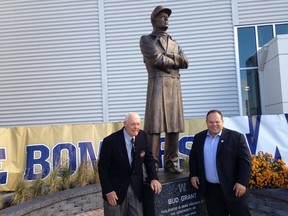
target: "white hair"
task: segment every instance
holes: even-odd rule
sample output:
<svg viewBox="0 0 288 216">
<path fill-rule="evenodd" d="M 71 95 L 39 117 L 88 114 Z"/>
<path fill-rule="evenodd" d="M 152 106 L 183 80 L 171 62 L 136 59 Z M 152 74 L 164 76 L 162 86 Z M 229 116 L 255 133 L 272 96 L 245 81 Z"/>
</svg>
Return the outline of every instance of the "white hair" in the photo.
<svg viewBox="0 0 288 216">
<path fill-rule="evenodd" d="M 138 113 L 134 112 L 130 112 L 128 113 L 127 113 L 124 119 L 124 123 L 125 121 L 126 123 L 131 116 L 137 117 L 140 121 L 141 119 Z"/>
</svg>

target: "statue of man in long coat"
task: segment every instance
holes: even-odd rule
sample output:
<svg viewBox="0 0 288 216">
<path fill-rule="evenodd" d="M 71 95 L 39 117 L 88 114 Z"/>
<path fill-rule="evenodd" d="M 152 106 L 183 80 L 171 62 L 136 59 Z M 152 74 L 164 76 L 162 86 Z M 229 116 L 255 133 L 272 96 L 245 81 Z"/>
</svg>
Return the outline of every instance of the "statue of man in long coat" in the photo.
<svg viewBox="0 0 288 216">
<path fill-rule="evenodd" d="M 151 21 L 153 28 L 153 32 L 148 35 L 143 35 L 140 40 L 140 46 L 148 74 L 148 81 L 144 127 L 144 131 L 148 133 L 149 140 L 152 145 L 152 150 L 156 165 L 158 168 L 159 160 L 158 162 L 160 147 L 160 136 L 162 132 L 165 132 L 164 162 L 164 171 L 174 173 L 178 173 L 182 172 L 178 165 L 178 149 L 179 133 L 184 131 L 184 121 L 181 89 L 179 69 L 188 68 L 188 59 L 176 41 L 167 33 L 168 25 L 168 19 L 172 12 L 170 9 L 163 6 L 157 6 L 153 11 L 151 15 Z"/>
</svg>

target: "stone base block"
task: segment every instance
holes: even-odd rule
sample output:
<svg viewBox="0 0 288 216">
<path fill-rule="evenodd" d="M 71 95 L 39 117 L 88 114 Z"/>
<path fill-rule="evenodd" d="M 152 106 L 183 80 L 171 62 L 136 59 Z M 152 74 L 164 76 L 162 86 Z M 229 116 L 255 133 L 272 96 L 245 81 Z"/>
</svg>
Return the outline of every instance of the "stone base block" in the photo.
<svg viewBox="0 0 288 216">
<path fill-rule="evenodd" d="M 162 185 L 162 191 L 159 195 L 155 195 L 148 183 L 145 184 L 144 197 L 144 216 L 176 216 L 207 215 L 203 212 L 205 211 L 203 202 L 200 198 L 200 194 L 192 187 L 190 182 L 188 178 L 188 173 L 184 173 L 178 174 L 167 173 L 160 169 L 158 173 L 159 180 Z"/>
</svg>

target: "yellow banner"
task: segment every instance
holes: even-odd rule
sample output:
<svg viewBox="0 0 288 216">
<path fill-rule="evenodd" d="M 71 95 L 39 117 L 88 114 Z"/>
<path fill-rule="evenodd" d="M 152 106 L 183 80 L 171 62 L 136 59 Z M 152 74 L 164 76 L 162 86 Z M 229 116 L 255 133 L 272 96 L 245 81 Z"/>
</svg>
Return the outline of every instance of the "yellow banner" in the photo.
<svg viewBox="0 0 288 216">
<path fill-rule="evenodd" d="M 94 165 L 98 158 L 100 145 L 101 145 L 103 138 L 123 127 L 123 123 L 99 123 L 97 124 L 69 125 L 23 127 L 11 128 L 0 128 L 0 191 L 13 191 L 18 180 L 25 179 L 29 181 L 33 181 L 41 174 L 43 179 L 48 178 L 51 172 L 64 159 L 69 163 L 69 167 L 73 176 L 83 160 L 90 162 Z M 288 114 L 281 114 L 279 115 L 264 115 L 255 117 L 243 116 L 239 116 L 228 118 L 224 118 L 224 126 L 231 129 L 237 130 L 245 135 L 252 155 L 256 154 L 260 151 L 267 152 L 273 155 L 274 159 L 282 159 L 287 165 L 288 161 L 288 147 L 287 143 L 288 137 Z M 190 119 L 185 121 L 185 133 L 181 133 L 179 139 L 179 152 L 180 162 L 188 158 L 195 134 L 206 129 L 205 119 Z M 162 134 L 161 139 L 160 159 L 164 154 L 164 134 Z M 160 166 L 162 166 L 162 160 L 160 160 Z"/>
<path fill-rule="evenodd" d="M 38 174 L 42 172 L 45 179 L 53 169 L 59 162 L 58 158 L 64 155 L 69 155 L 70 161 L 73 170 L 76 170 L 83 159 L 88 159 L 88 161 L 92 161 L 97 160 L 99 151 L 100 144 L 104 137 L 122 128 L 124 123 L 100 123 L 98 124 L 68 125 L 46 126 L 32 126 L 12 128 L 0 128 L 0 191 L 13 191 L 18 180 L 22 178 L 29 180 L 35 179 Z M 205 128 L 205 122 L 202 120 L 185 121 L 187 131 L 180 136 L 186 136 L 191 135 Z"/>
</svg>

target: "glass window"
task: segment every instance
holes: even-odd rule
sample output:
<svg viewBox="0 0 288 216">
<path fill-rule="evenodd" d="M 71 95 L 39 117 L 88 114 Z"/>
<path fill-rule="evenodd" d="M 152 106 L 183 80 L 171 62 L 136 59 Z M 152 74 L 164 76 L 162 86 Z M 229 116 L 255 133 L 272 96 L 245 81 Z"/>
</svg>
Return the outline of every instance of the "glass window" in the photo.
<svg viewBox="0 0 288 216">
<path fill-rule="evenodd" d="M 241 82 L 241 86 L 243 115 L 260 115 L 261 113 L 260 98 L 259 86 L 258 75 L 258 70 L 256 69 L 248 69 L 246 70 L 241 70 L 240 72 Z"/>
<path fill-rule="evenodd" d="M 288 24 L 280 24 L 276 25 L 276 35 L 284 34 L 288 34 Z"/>
<path fill-rule="evenodd" d="M 272 25 L 268 25 L 266 26 L 260 26 L 256 29 L 258 29 L 258 43 L 259 47 L 262 47 L 263 46 L 273 38 L 273 27 Z"/>
<path fill-rule="evenodd" d="M 259 48 L 260 48 L 272 39 L 276 35 L 284 34 L 288 34 L 288 23 L 283 24 L 278 24 L 257 26 L 241 27 L 237 28 L 238 38 L 239 59 L 241 83 L 242 105 L 243 115 L 261 115 L 261 104 L 259 82 L 258 77 L 259 77 L 258 73 L 257 50 L 257 43 Z M 256 39 L 255 28 L 257 31 L 257 37 Z"/>
<path fill-rule="evenodd" d="M 243 68 L 257 66 L 257 59 L 256 52 L 257 54 L 255 32 L 254 27 L 246 27 L 244 28 L 238 28 L 238 45 L 239 49 L 240 67 Z"/>
</svg>

